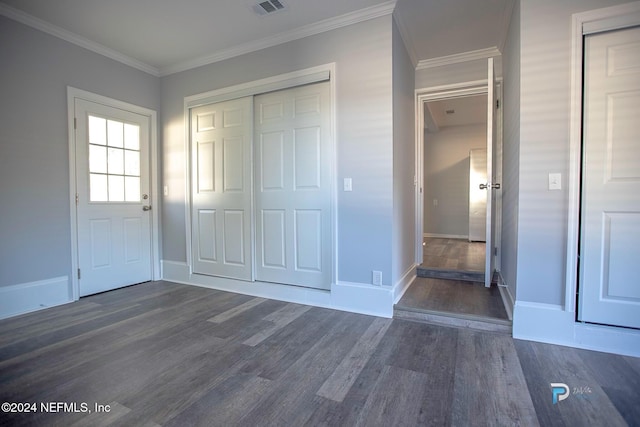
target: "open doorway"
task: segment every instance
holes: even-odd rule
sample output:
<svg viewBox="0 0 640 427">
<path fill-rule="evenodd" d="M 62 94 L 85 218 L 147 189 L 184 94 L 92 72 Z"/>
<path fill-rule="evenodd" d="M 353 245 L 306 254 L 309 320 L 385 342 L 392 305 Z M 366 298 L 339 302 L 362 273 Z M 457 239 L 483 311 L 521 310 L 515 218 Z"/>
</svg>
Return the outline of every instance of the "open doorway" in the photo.
<svg viewBox="0 0 640 427">
<path fill-rule="evenodd" d="M 494 83 L 473 82 L 466 84 L 418 91 L 416 95 L 416 150 L 418 177 L 416 227 L 420 234 L 416 237 L 418 276 L 395 307 L 399 316 L 456 325 L 462 317 L 466 325 L 477 321 L 486 329 L 485 321 L 492 322 L 496 330 L 510 332 L 510 323 L 500 291 L 492 279 L 494 272 L 498 270 L 500 231 L 496 225 L 500 223 L 500 189 L 502 158 L 501 141 L 501 116 L 498 102 L 500 87 Z M 489 60 L 488 82 L 494 82 L 492 61 Z M 487 204 L 475 204 L 482 198 Z M 486 228 L 475 229 L 484 222 Z"/>
<path fill-rule="evenodd" d="M 423 257 L 421 268 L 427 277 L 436 277 L 472 279 L 482 282 L 485 270 L 486 222 L 486 191 L 480 189 L 479 185 L 487 182 L 486 168 L 487 108 L 487 94 L 474 95 L 424 102 L 424 163 L 423 172 L 424 204 L 423 213 Z"/>
</svg>

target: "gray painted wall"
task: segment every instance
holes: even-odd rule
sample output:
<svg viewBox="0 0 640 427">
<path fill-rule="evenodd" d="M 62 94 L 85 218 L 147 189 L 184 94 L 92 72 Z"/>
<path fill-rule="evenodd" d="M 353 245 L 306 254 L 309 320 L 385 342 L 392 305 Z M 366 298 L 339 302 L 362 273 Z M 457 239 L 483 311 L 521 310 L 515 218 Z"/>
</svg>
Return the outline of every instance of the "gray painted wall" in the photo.
<svg viewBox="0 0 640 427">
<path fill-rule="evenodd" d="M 564 304 L 568 210 L 567 182 L 569 166 L 570 86 L 571 64 L 571 14 L 627 2 L 616 0 L 521 0 L 520 103 L 519 194 L 517 248 L 517 300 L 560 305 Z M 563 176 L 563 188 L 560 192 L 547 190 L 549 172 L 560 172 Z"/>
<path fill-rule="evenodd" d="M 155 110 L 159 109 L 159 79 L 1 16 L 0 18 L 0 133 L 0 287 L 71 275 L 69 167 L 67 124 L 67 85 Z"/>
<path fill-rule="evenodd" d="M 502 277 L 509 288 L 512 298 L 516 298 L 517 271 L 518 219 L 519 179 L 520 108 L 520 0 L 515 0 L 503 54 L 504 79 L 503 92 L 503 155 L 502 206 L 501 267 Z"/>
<path fill-rule="evenodd" d="M 168 186 L 169 192 L 163 203 L 163 248 L 165 260 L 186 262 L 185 215 L 185 196 L 186 180 L 185 159 L 186 149 L 184 125 L 183 98 L 187 96 L 331 62 L 336 62 L 337 106 L 337 131 L 338 243 L 338 280 L 347 282 L 372 283 L 371 270 L 383 271 L 383 285 L 391 285 L 392 259 L 393 193 L 392 52 L 392 17 L 391 15 L 302 39 L 162 78 L 161 87 L 163 134 L 163 185 Z M 342 181 L 346 177 L 353 178 L 353 192 L 342 192 Z"/>
<path fill-rule="evenodd" d="M 486 147 L 486 125 L 469 125 L 446 127 L 442 128 L 436 133 L 425 133 L 424 166 L 424 232 L 434 234 L 468 236 L 469 230 L 469 150 Z M 438 205 L 434 206 L 433 199 L 438 199 Z"/>
<path fill-rule="evenodd" d="M 415 71 L 394 20 L 393 25 L 393 195 L 393 215 L 394 219 L 393 234 L 393 271 L 392 284 L 397 283 L 402 277 L 415 263 L 416 228 L 415 223 L 415 188 L 414 184 L 415 170 L 415 110 L 414 103 Z"/>
</svg>

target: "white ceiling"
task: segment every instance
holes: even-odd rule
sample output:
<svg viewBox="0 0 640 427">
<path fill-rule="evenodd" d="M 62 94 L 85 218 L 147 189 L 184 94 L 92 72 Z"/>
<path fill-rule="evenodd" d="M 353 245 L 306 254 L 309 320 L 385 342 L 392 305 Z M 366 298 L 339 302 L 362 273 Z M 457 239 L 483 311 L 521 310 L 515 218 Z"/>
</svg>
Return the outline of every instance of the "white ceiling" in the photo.
<svg viewBox="0 0 640 427">
<path fill-rule="evenodd" d="M 396 20 L 415 60 L 422 60 L 502 45 L 511 0 L 397 0 L 343 0 L 281 0 L 288 8 L 272 15 L 258 16 L 252 9 L 257 0 L 3 0 L 0 4 L 0 13 L 71 40 L 83 46 L 91 45 L 109 56 L 139 64 L 141 68 L 158 75 L 168 74 L 289 40 L 340 25 L 385 14 L 395 7 Z"/>
<path fill-rule="evenodd" d="M 429 133 L 433 132 L 433 128 L 438 129 L 451 126 L 459 126 L 485 124 L 487 120 L 487 95 L 476 95 L 428 102 L 425 109 L 425 125 Z M 429 128 L 428 123 L 430 122 L 436 126 Z M 427 114 L 431 114 L 431 119 L 427 118 Z M 447 113 L 447 111 L 453 111 L 453 113 Z"/>
</svg>

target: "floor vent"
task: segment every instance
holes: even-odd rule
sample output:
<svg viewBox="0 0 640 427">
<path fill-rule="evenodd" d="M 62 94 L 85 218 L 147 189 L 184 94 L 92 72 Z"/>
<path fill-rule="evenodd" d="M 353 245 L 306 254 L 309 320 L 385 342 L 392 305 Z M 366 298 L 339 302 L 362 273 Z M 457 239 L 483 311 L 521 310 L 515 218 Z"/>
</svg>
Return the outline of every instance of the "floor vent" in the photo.
<svg viewBox="0 0 640 427">
<path fill-rule="evenodd" d="M 281 11 L 286 9 L 286 6 L 279 0 L 265 0 L 253 6 L 253 10 L 259 15 L 263 16 L 264 15 L 270 14 Z"/>
</svg>

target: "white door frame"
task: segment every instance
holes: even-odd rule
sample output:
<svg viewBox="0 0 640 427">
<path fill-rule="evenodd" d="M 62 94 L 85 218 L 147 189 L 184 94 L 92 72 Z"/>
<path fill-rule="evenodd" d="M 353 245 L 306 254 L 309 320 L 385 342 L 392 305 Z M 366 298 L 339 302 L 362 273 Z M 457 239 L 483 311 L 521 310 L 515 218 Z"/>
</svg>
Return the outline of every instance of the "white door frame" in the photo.
<svg viewBox="0 0 640 427">
<path fill-rule="evenodd" d="M 467 96 L 487 94 L 488 81 L 485 79 L 454 84 L 415 89 L 415 95 L 416 101 L 415 105 L 416 127 L 415 131 L 416 181 L 416 191 L 415 196 L 416 210 L 415 214 L 416 222 L 415 262 L 419 265 L 423 263 L 423 250 L 424 208 L 424 114 L 423 108 L 426 102 Z M 502 107 L 496 113 L 497 140 L 499 157 L 498 165 L 494 165 L 498 172 L 496 176 L 497 183 L 502 181 L 502 163 Z M 497 229 L 494 234 L 497 246 L 501 240 L 501 197 L 496 197 L 496 216 L 495 221 Z M 496 95 L 498 100 L 502 100 L 502 78 L 497 78 L 498 88 Z M 496 271 L 501 271 L 500 257 L 494 254 Z"/>
<path fill-rule="evenodd" d="M 568 188 L 568 214 L 565 293 L 564 306 L 564 311 L 573 314 L 574 320 L 577 309 L 576 304 L 578 261 L 580 209 L 581 193 L 580 176 L 581 172 L 583 81 L 582 77 L 583 69 L 583 36 L 588 34 L 640 25 L 640 0 L 636 2 L 574 14 L 572 18 L 572 48 L 571 71 L 571 95 L 569 165 Z"/>
<path fill-rule="evenodd" d="M 322 65 L 223 88 L 189 96 L 184 98 L 184 123 L 190 123 L 190 113 L 192 108 L 204 105 L 291 88 L 307 84 L 328 81 L 330 85 L 330 114 L 331 118 L 330 133 L 331 157 L 330 162 L 331 210 L 331 286 L 337 283 L 338 271 L 337 255 L 337 176 L 336 115 L 337 107 L 335 62 Z M 185 126 L 185 171 L 186 175 L 185 186 L 185 194 L 186 198 L 185 211 L 186 257 L 189 275 L 193 275 L 192 256 L 192 223 L 191 219 L 192 203 L 191 197 L 192 181 L 191 148 L 191 141 L 190 126 Z M 253 195 L 252 189 L 251 205 L 252 239 L 252 280 L 255 280 L 255 217 Z M 252 184 L 254 181 L 252 166 Z"/>
<path fill-rule="evenodd" d="M 150 159 L 150 174 L 149 178 L 151 197 L 151 205 L 155 207 L 151 211 L 151 280 L 160 280 L 162 276 L 160 264 L 160 229 L 159 210 L 161 206 L 158 189 L 159 184 L 158 165 L 157 116 L 156 111 L 93 93 L 68 86 L 67 91 L 69 167 L 70 213 L 71 237 L 71 267 L 72 301 L 79 300 L 78 259 L 78 240 L 76 202 L 76 184 L 77 180 L 76 161 L 75 120 L 75 99 L 81 99 L 134 113 L 148 117 L 150 121 L 149 137 Z"/>
</svg>

